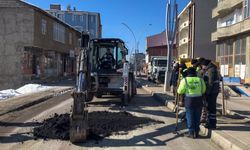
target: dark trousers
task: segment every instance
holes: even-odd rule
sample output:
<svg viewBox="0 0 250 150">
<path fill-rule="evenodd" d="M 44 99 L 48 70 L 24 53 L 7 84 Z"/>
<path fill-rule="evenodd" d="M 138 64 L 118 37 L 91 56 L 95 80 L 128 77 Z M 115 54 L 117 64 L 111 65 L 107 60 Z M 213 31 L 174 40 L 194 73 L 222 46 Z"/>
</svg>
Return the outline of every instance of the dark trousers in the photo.
<svg viewBox="0 0 250 150">
<path fill-rule="evenodd" d="M 217 120 L 216 119 L 216 109 L 217 99 L 218 93 L 212 93 L 214 94 L 210 94 L 206 96 L 207 104 L 208 116 L 207 120 L 207 124 L 212 127 L 216 127 Z"/>
<path fill-rule="evenodd" d="M 190 134 L 194 134 L 194 133 L 198 134 L 200 129 L 199 127 L 200 123 L 201 114 L 202 110 L 202 106 L 198 107 L 186 107 L 186 111 L 187 127 Z"/>
<path fill-rule="evenodd" d="M 173 94 L 175 96 L 176 96 L 177 90 L 177 86 L 172 86 Z"/>
<path fill-rule="evenodd" d="M 201 122 L 204 123 L 205 123 L 207 119 L 207 103 L 206 98 L 207 97 L 203 96 L 203 101 L 202 99 L 203 103 L 202 111 Z"/>
</svg>

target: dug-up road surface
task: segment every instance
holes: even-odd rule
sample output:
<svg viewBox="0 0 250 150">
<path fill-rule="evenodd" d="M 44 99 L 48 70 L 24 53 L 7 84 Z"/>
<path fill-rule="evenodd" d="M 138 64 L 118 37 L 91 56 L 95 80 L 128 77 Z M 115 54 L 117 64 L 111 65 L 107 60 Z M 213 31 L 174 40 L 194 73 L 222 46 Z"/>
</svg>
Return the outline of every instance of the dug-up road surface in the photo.
<svg viewBox="0 0 250 150">
<path fill-rule="evenodd" d="M 182 136 L 186 127 L 182 124 L 180 128 L 179 134 L 174 133 L 175 125 L 175 115 L 150 95 L 141 89 L 138 89 L 138 95 L 134 97 L 128 107 L 120 107 L 120 99 L 107 97 L 100 99 L 94 99 L 94 101 L 89 104 L 89 112 L 93 112 L 97 111 L 102 112 L 127 112 L 137 117 L 142 117 L 160 121 L 156 123 L 143 125 L 126 132 L 122 132 L 122 134 L 113 134 L 100 140 L 91 140 L 81 144 L 73 144 L 66 140 L 44 138 L 34 137 L 33 132 L 34 128 L 40 125 L 46 119 L 52 117 L 56 112 L 58 115 L 63 114 L 70 113 L 72 102 L 72 100 L 69 93 L 53 98 L 52 99 L 23 110 L 0 116 L 0 149 L 3 150 L 7 149 L 20 150 L 24 149 L 25 150 L 58 150 L 56 149 L 64 150 L 73 149 L 94 150 L 98 149 L 113 150 L 162 150 L 170 149 L 177 150 L 218 150 L 221 148 L 210 141 L 209 137 L 201 137 L 197 139 L 190 139 Z M 122 119 L 121 121 L 129 123 Z M 103 113 L 99 113 L 101 117 Z M 111 121 L 110 124 L 115 123 Z"/>
</svg>

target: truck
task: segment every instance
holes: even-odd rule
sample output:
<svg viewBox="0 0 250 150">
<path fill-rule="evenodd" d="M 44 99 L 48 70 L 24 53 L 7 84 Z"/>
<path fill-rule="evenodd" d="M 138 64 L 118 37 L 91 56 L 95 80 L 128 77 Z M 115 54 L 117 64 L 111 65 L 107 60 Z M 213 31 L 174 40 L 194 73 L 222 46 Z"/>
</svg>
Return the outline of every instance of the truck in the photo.
<svg viewBox="0 0 250 150">
<path fill-rule="evenodd" d="M 136 84 L 134 74 L 132 70 L 130 69 L 128 61 L 126 61 L 126 55 L 128 54 L 128 50 L 125 46 L 125 43 L 121 39 L 115 38 L 109 38 L 89 39 L 89 35 L 85 33 L 82 33 L 81 44 L 81 49 L 78 56 L 77 67 L 77 78 L 76 87 L 74 91 L 72 92 L 73 102 L 72 112 L 70 120 L 70 140 L 72 143 L 83 142 L 85 141 L 88 135 L 88 102 L 92 101 L 94 97 L 100 98 L 104 95 L 113 95 L 120 96 L 122 105 L 128 105 L 128 103 L 136 93 Z M 108 52 L 109 57 L 113 57 L 111 62 L 102 56 L 106 56 Z"/>
<path fill-rule="evenodd" d="M 149 81 L 151 81 L 159 83 L 163 83 L 165 78 L 165 74 L 167 63 L 167 58 L 162 56 L 156 56 L 152 57 L 148 65 L 148 71 L 147 76 Z"/>
</svg>

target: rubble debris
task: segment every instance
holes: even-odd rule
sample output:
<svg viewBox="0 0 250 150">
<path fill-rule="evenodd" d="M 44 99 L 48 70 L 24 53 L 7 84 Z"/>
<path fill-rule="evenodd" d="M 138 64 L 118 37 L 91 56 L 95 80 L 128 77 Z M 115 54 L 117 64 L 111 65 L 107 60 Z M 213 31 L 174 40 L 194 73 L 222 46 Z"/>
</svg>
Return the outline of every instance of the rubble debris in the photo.
<svg viewBox="0 0 250 150">
<path fill-rule="evenodd" d="M 111 135 L 117 135 L 127 133 L 128 131 L 148 125 L 162 123 L 164 122 L 154 120 L 149 118 L 133 116 L 133 115 L 127 112 L 115 112 L 101 111 L 97 111 L 95 112 L 91 112 L 90 111 L 88 121 L 89 119 L 89 134 L 88 139 L 91 140 L 95 140 L 97 141 L 102 139 Z M 70 114 L 66 113 L 68 114 L 59 114 L 61 115 L 56 114 L 51 118 L 44 120 L 41 126 L 37 127 L 35 127 L 33 133 L 35 137 L 39 138 L 48 139 L 52 139 L 69 140 L 69 130 L 70 118 Z"/>
</svg>

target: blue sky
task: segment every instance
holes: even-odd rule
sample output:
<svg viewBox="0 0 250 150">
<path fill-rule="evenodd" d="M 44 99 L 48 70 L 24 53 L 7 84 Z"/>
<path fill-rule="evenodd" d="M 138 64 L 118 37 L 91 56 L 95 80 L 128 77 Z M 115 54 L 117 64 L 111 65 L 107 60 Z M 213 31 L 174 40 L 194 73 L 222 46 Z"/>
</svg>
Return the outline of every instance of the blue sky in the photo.
<svg viewBox="0 0 250 150">
<path fill-rule="evenodd" d="M 136 37 L 140 44 L 139 48 L 140 52 L 145 52 L 145 40 L 147 36 L 153 35 L 164 31 L 165 27 L 165 16 L 166 6 L 167 0 L 24 0 L 35 5 L 43 9 L 49 9 L 49 4 L 61 4 L 64 10 L 69 3 L 72 7 L 76 7 L 78 11 L 79 10 L 98 12 L 101 14 L 101 20 L 103 28 L 103 37 L 117 37 L 123 39 L 127 43 L 127 47 L 130 49 L 134 48 L 134 39 L 132 35 L 126 27 L 122 23 L 126 23 L 133 31 Z M 182 10 L 189 1 L 190 0 L 177 0 L 179 13 Z M 153 24 L 150 27 L 149 24 Z"/>
</svg>

